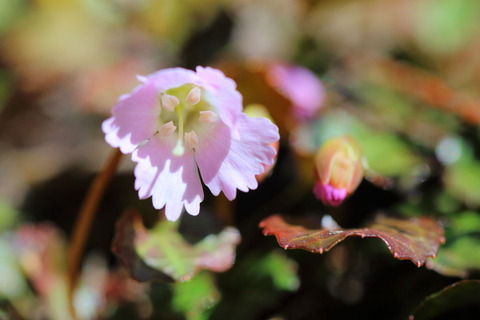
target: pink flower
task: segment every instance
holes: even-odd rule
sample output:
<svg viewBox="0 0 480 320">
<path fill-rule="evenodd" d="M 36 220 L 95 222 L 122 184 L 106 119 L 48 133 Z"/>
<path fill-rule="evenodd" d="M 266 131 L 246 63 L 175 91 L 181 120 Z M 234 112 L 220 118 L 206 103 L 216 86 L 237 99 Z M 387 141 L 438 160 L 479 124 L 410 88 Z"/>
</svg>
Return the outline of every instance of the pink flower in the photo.
<svg viewBox="0 0 480 320">
<path fill-rule="evenodd" d="M 313 117 L 321 107 L 325 97 L 325 94 L 323 86 L 319 79 L 309 70 L 299 66 L 284 64 L 274 64 L 269 67 L 267 76 L 271 85 L 292 102 L 295 115 L 300 118 L 305 118 L 307 119 Z"/>
<path fill-rule="evenodd" d="M 103 122 L 102 128 L 107 142 L 113 147 L 118 147 L 125 154 L 132 153 L 132 160 L 137 163 L 134 173 L 136 178 L 135 185 L 141 199 L 152 197 L 153 206 L 158 209 L 165 207 L 166 218 L 173 221 L 177 220 L 184 208 L 190 215 L 197 215 L 204 196 L 200 178 L 215 196 L 222 192 L 232 201 L 236 196 L 237 189 L 246 192 L 257 187 L 255 176 L 263 172 L 265 166 L 273 163 L 276 152 L 269 144 L 279 139 L 278 128 L 265 118 L 250 118 L 242 111 L 242 97 L 236 89 L 236 82 L 224 76 L 221 71 L 208 67 L 197 67 L 196 72 L 181 68 L 166 69 L 138 79 L 142 82 L 132 93 L 120 97 L 119 103 L 113 108 L 113 116 Z"/>
</svg>

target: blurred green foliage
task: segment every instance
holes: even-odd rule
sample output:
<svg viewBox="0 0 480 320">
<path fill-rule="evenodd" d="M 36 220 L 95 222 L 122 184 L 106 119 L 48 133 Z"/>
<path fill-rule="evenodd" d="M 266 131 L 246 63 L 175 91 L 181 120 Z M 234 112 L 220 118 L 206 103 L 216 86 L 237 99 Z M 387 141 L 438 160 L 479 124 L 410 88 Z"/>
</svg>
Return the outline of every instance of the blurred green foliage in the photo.
<svg viewBox="0 0 480 320">
<path fill-rule="evenodd" d="M 347 134 L 356 137 L 362 148 L 367 164 L 367 168 L 372 170 L 377 174 L 389 177 L 397 177 L 403 175 L 408 175 L 421 161 L 411 148 L 402 140 L 392 133 L 373 129 L 363 124 L 353 117 L 344 112 L 337 112 L 323 116 L 315 126 L 317 139 L 320 139 L 319 144 L 326 139 L 343 134 Z"/>
<path fill-rule="evenodd" d="M 452 276 L 465 277 L 469 271 L 476 270 L 480 270 L 480 251 L 477 249 L 480 244 L 480 215 L 474 211 L 466 211 L 453 214 L 449 223 L 446 227 L 446 231 L 447 243 L 440 250 L 436 259 L 430 261 L 430 267 L 444 274 Z"/>
<path fill-rule="evenodd" d="M 172 303 L 174 309 L 177 311 L 185 314 L 188 320 L 197 320 L 208 319 L 212 308 L 218 301 L 220 299 L 220 295 L 210 274 L 203 272 L 194 277 L 191 281 L 177 283 L 174 287 L 174 295 Z"/>
<path fill-rule="evenodd" d="M 7 202 L 7 201 L 0 199 L 0 232 L 8 230 L 8 229 L 13 227 L 17 221 L 18 217 L 20 213 Z"/>
<path fill-rule="evenodd" d="M 461 49 L 467 45 L 478 36 L 478 22 L 480 18 L 480 2 L 473 0 L 446 0 L 432 1 L 417 2 L 418 10 L 416 16 L 418 27 L 418 40 L 422 47 L 428 50 L 431 50 L 439 54 L 449 54 Z"/>
</svg>

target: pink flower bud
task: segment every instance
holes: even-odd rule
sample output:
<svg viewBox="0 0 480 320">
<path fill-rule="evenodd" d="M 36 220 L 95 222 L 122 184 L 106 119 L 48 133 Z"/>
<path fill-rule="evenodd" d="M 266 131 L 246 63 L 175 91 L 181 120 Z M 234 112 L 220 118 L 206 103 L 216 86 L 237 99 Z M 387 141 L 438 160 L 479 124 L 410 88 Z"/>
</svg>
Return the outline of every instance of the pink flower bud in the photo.
<svg viewBox="0 0 480 320">
<path fill-rule="evenodd" d="M 332 206 L 337 206 L 341 204 L 345 198 L 353 192 L 358 186 L 363 177 L 362 154 L 361 150 L 357 142 L 349 136 L 343 136 L 331 139 L 324 143 L 317 153 L 315 160 L 316 181 L 313 192 L 324 204 Z"/>
</svg>

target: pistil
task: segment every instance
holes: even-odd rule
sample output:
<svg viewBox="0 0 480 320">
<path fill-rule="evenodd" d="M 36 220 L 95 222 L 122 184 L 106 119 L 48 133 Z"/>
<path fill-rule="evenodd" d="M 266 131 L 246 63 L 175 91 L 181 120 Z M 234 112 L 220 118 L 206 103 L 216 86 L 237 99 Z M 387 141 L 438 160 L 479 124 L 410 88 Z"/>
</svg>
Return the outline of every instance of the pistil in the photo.
<svg viewBox="0 0 480 320">
<path fill-rule="evenodd" d="M 178 119 L 178 130 L 179 128 L 178 134 L 177 143 L 174 149 L 173 150 L 173 154 L 176 156 L 182 156 L 184 153 L 183 139 L 184 133 L 184 108 L 183 103 L 180 103 L 175 109 Z"/>
</svg>

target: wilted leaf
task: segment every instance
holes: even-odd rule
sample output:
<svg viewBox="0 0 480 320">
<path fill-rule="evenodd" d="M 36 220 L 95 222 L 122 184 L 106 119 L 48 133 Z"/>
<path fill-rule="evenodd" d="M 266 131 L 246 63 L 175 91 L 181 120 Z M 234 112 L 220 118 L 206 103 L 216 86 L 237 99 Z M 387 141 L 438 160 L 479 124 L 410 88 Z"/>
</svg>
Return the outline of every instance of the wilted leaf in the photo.
<svg viewBox="0 0 480 320">
<path fill-rule="evenodd" d="M 428 297 L 420 304 L 409 318 L 411 320 L 424 320 L 433 319 L 437 316 L 451 310 L 471 305 L 476 305 L 480 306 L 480 280 L 463 280 L 455 283 Z"/>
<path fill-rule="evenodd" d="M 334 230 L 320 229 L 307 229 L 301 226 L 289 225 L 280 215 L 273 215 L 263 220 L 259 225 L 263 230 L 264 235 L 275 235 L 280 246 L 286 249 L 301 249 L 316 253 L 322 253 L 328 251 L 349 236 L 372 237 L 380 238 L 386 245 L 395 258 L 403 260 L 409 259 L 418 266 L 423 265 L 428 257 L 434 257 L 438 250 L 440 243 L 444 242 L 443 230 L 437 222 L 429 218 L 415 218 L 407 220 L 401 220 L 392 218 L 378 217 L 369 228 L 355 229 L 338 229 Z"/>
<path fill-rule="evenodd" d="M 178 280 L 183 281 L 191 279 L 198 271 L 205 269 L 220 272 L 228 270 L 234 262 L 235 254 L 235 246 L 240 242 L 240 236 L 237 230 L 231 227 L 225 228 L 219 235 L 210 235 L 194 245 L 190 245 L 177 231 L 177 224 L 167 221 L 160 221 L 151 231 L 145 228 L 137 212 L 128 212 L 117 222 L 116 233 L 112 246 L 112 250 L 126 266 L 133 278 L 139 281 L 159 280 L 164 281 Z"/>
</svg>

